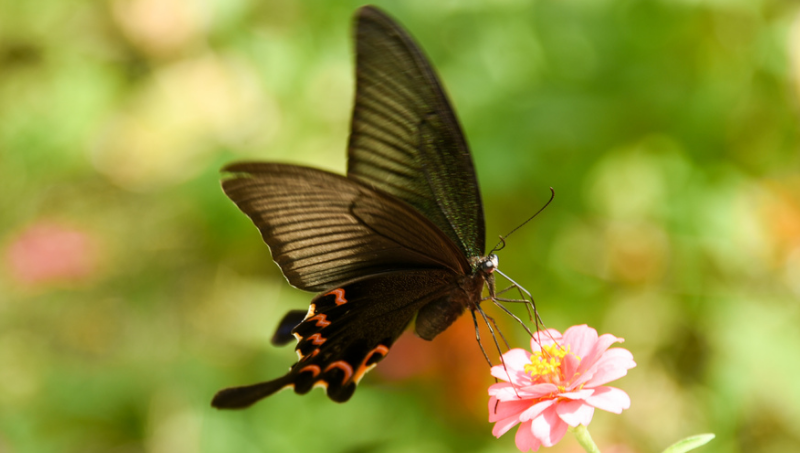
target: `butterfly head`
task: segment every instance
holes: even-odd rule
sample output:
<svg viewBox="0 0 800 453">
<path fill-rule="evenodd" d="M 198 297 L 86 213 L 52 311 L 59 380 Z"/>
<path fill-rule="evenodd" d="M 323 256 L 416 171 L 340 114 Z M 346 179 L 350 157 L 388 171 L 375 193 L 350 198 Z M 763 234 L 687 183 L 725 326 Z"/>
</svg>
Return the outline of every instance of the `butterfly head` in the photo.
<svg viewBox="0 0 800 453">
<path fill-rule="evenodd" d="M 483 258 L 482 258 L 478 265 L 479 269 L 485 274 L 490 274 L 494 272 L 498 267 L 499 263 L 497 255 L 493 254 L 490 254 Z"/>
</svg>

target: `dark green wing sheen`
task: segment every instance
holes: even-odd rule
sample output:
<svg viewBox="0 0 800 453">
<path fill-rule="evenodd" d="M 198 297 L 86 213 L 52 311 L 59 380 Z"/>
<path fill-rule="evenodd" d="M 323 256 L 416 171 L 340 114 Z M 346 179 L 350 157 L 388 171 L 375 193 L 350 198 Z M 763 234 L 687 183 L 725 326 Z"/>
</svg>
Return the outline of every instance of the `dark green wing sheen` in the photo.
<svg viewBox="0 0 800 453">
<path fill-rule="evenodd" d="M 359 9 L 356 20 L 356 97 L 349 145 L 348 176 L 368 184 L 403 200 L 415 207 L 444 232 L 468 257 L 483 256 L 485 242 L 484 219 L 479 190 L 471 157 L 459 124 L 434 71 L 421 50 L 407 33 L 393 20 L 378 9 L 369 6 Z"/>
</svg>

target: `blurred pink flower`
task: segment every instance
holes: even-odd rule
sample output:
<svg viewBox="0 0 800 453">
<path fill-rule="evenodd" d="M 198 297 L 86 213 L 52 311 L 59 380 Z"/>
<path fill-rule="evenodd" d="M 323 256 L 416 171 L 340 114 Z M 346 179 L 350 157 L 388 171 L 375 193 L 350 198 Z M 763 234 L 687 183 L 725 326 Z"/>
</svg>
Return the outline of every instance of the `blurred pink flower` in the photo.
<svg viewBox="0 0 800 453">
<path fill-rule="evenodd" d="M 552 446 L 561 440 L 569 426 L 589 425 L 595 408 L 617 413 L 630 407 L 630 398 L 623 390 L 602 385 L 628 374 L 627 370 L 636 365 L 630 352 L 621 348 L 608 349 L 612 344 L 624 341 L 607 333 L 598 337 L 596 330 L 585 325 L 569 327 L 563 335 L 553 329 L 537 332 L 531 342 L 532 353 L 519 348 L 511 350 L 503 355 L 504 364 L 492 367 L 491 372 L 494 377 L 506 381 L 492 385 L 489 389 L 489 422 L 496 422 L 492 433 L 498 438 L 519 423 L 515 439 L 519 451 L 537 450 L 541 445 Z"/>
<path fill-rule="evenodd" d="M 81 280 L 91 275 L 96 268 L 96 247 L 93 240 L 86 232 L 55 223 L 43 222 L 29 227 L 11 241 L 6 251 L 6 260 L 13 277 L 22 283 L 33 285 L 56 282 L 67 282 Z"/>
</svg>

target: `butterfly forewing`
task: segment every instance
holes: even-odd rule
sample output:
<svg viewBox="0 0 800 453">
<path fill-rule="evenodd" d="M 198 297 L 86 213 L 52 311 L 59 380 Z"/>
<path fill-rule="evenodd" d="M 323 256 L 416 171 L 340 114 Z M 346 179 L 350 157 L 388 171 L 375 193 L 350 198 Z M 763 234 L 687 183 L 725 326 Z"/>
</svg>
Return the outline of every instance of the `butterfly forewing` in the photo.
<svg viewBox="0 0 800 453">
<path fill-rule="evenodd" d="M 469 257 L 483 256 L 485 239 L 483 210 L 471 156 L 457 120 L 434 71 L 421 50 L 407 33 L 393 20 L 375 8 L 366 7 L 359 10 L 356 21 L 356 97 L 349 144 L 348 177 L 360 180 L 411 204 L 429 219 Z"/>
<path fill-rule="evenodd" d="M 223 190 L 253 221 L 270 247 L 273 258 L 291 284 L 301 289 L 319 292 L 359 277 L 391 270 L 429 268 L 447 268 L 461 273 L 470 266 L 452 242 L 431 223 L 408 205 L 342 176 L 306 167 L 267 163 L 241 163 L 224 168 L 233 176 L 223 181 Z"/>
</svg>

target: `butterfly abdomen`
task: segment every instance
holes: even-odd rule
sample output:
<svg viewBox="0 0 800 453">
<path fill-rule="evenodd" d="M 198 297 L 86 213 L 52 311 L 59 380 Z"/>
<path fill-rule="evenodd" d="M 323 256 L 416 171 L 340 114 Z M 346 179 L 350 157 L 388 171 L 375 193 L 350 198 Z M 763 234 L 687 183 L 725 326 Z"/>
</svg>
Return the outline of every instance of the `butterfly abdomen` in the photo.
<svg viewBox="0 0 800 453">
<path fill-rule="evenodd" d="M 422 338 L 429 341 L 445 330 L 468 308 L 472 309 L 479 302 L 484 280 L 480 272 L 460 279 L 457 284 L 460 290 L 450 291 L 445 295 L 427 304 L 420 309 L 417 315 L 415 325 L 415 332 Z"/>
</svg>

